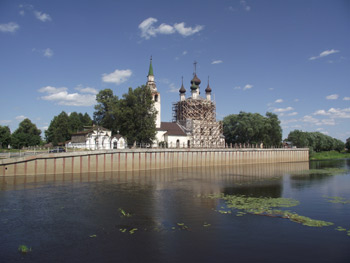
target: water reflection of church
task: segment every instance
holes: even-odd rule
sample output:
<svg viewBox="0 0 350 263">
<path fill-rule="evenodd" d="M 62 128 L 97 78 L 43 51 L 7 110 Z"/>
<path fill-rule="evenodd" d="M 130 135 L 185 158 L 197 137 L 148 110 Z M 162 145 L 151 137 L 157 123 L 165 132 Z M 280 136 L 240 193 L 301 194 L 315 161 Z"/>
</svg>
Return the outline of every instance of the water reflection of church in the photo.
<svg viewBox="0 0 350 263">
<path fill-rule="evenodd" d="M 200 88 L 201 80 L 197 77 L 196 70 L 196 63 L 190 88 L 191 92 L 191 96 L 186 99 L 186 90 L 183 84 L 179 90 L 180 100 L 173 104 L 173 122 L 161 122 L 161 98 L 156 86 L 154 79 L 153 68 L 151 58 L 146 86 L 151 90 L 154 102 L 154 106 L 157 112 L 156 125 L 157 130 L 156 139 L 153 146 L 156 147 L 163 144 L 170 148 L 188 148 L 192 147 L 199 148 L 225 148 L 225 140 L 223 134 L 223 128 L 222 123 L 216 121 L 216 107 L 215 103 L 211 98 L 211 94 L 212 90 L 209 84 L 209 77 L 207 87 L 205 91 L 206 98 L 200 97 Z"/>
</svg>

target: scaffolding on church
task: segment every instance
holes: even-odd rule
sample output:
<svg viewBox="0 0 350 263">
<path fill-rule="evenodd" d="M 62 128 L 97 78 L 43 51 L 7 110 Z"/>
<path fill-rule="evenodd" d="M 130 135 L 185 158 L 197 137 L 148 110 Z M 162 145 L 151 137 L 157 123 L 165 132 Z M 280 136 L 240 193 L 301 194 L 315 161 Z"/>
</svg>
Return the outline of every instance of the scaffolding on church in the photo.
<svg viewBox="0 0 350 263">
<path fill-rule="evenodd" d="M 202 148 L 225 147 L 225 143 L 223 135 L 223 127 L 221 122 L 216 122 L 216 107 L 214 101 L 209 101 L 201 98 L 199 99 L 188 99 L 183 101 L 179 101 L 173 104 L 173 122 L 179 123 L 187 133 L 191 133 L 192 137 L 191 146 L 194 147 Z"/>
</svg>

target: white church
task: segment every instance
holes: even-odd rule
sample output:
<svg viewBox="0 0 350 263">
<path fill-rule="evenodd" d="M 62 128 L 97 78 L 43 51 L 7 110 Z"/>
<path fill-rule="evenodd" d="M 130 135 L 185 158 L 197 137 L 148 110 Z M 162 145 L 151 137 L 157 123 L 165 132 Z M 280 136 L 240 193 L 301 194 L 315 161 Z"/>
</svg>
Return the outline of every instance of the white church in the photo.
<svg viewBox="0 0 350 263">
<path fill-rule="evenodd" d="M 157 89 L 154 76 L 152 62 L 152 57 L 150 63 L 146 86 L 151 90 L 155 108 L 157 112 L 156 123 L 157 132 L 153 147 L 157 147 L 163 145 L 169 148 L 225 148 L 225 140 L 223 134 L 223 128 L 222 123 L 216 121 L 215 104 L 211 99 L 211 90 L 208 77 L 208 85 L 205 90 L 206 98 L 200 97 L 200 85 L 201 81 L 196 74 L 196 62 L 195 69 L 191 83 L 191 95 L 186 99 L 186 90 L 183 84 L 179 90 L 180 97 L 180 101 L 173 104 L 173 122 L 161 122 L 161 96 Z"/>
</svg>

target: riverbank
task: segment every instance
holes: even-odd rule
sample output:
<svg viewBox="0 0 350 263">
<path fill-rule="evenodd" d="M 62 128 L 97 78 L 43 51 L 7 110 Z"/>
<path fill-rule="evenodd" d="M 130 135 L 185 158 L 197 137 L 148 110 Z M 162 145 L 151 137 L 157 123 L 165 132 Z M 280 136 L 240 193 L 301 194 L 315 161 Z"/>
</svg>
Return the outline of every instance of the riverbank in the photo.
<svg viewBox="0 0 350 263">
<path fill-rule="evenodd" d="M 340 153 L 336 151 L 328 151 L 326 152 L 314 152 L 311 154 L 310 155 L 310 160 L 322 160 L 339 159 L 345 159 L 349 158 L 350 160 L 350 153 L 344 152 L 340 152 Z"/>
</svg>

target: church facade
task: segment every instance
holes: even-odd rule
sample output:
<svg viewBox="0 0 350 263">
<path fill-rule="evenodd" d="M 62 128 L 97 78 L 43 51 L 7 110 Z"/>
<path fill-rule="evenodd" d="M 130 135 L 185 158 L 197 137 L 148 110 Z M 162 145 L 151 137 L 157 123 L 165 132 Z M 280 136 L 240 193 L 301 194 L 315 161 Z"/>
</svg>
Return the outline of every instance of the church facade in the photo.
<svg viewBox="0 0 350 263">
<path fill-rule="evenodd" d="M 195 67 L 190 88 L 192 95 L 186 98 L 186 90 L 183 84 L 179 90 L 180 101 L 173 103 L 173 122 L 161 122 L 161 96 L 157 89 L 153 71 L 152 58 L 151 58 L 146 85 L 151 91 L 155 109 L 157 112 L 156 123 L 157 135 L 152 147 L 164 146 L 170 148 L 225 148 L 225 140 L 223 134 L 223 128 L 222 123 L 216 121 L 216 105 L 211 99 L 211 90 L 208 77 L 208 84 L 205 90 L 206 98 L 200 97 L 200 87 L 201 81 L 197 76 Z"/>
</svg>

